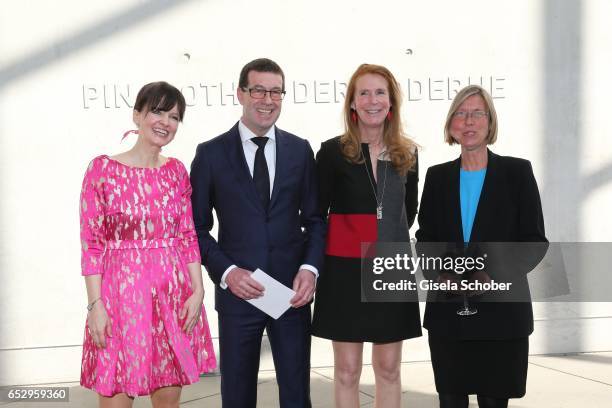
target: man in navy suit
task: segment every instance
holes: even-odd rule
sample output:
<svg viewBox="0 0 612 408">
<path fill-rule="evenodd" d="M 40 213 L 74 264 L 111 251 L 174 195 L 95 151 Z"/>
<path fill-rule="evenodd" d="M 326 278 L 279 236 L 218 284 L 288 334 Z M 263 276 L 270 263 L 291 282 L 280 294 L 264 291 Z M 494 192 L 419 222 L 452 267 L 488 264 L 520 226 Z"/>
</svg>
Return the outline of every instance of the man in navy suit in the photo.
<svg viewBox="0 0 612 408">
<path fill-rule="evenodd" d="M 195 222 L 203 263 L 216 286 L 215 299 L 219 320 L 219 333 L 222 403 L 225 408 L 255 407 L 261 344 L 264 327 L 267 332 L 275 365 L 281 407 L 311 407 L 309 394 L 311 302 L 324 253 L 324 224 L 318 209 L 315 167 L 312 149 L 307 141 L 274 126 L 280 114 L 285 89 L 284 74 L 274 61 L 262 58 L 247 63 L 240 73 L 237 96 L 243 110 L 241 120 L 227 132 L 198 146 L 191 170 L 192 197 Z M 276 321 L 245 301 L 261 296 L 266 288 L 250 277 L 257 267 L 297 292 L 290 308 Z M 213 225 L 213 207 L 218 218 L 218 241 L 209 234 Z"/>
</svg>

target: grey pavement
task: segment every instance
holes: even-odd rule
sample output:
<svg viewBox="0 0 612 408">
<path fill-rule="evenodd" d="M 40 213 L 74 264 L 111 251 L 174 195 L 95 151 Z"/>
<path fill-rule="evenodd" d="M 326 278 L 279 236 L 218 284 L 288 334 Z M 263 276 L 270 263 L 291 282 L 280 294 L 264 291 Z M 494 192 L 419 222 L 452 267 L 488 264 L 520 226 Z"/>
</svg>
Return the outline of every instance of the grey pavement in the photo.
<svg viewBox="0 0 612 408">
<path fill-rule="evenodd" d="M 527 394 L 524 398 L 511 400 L 509 407 L 568 408 L 587 408 L 612 407 L 612 352 L 601 352 L 564 355 L 546 355 L 530 356 L 529 364 Z M 421 408 L 438 407 L 432 369 L 429 361 L 402 363 L 402 407 Z M 214 408 L 221 407 L 220 385 L 220 376 L 213 374 L 201 378 L 199 383 L 183 388 L 181 407 L 190 408 Z M 311 394 L 313 407 L 319 408 L 333 407 L 333 366 L 316 366 L 311 369 Z M 28 407 L 85 407 L 97 407 L 97 398 L 94 393 L 81 387 L 77 383 L 49 384 L 49 386 L 70 386 L 70 403 L 15 403 L 1 404 L 7 408 Z M 258 395 L 258 407 L 278 407 L 278 392 L 274 371 L 270 369 L 262 369 L 259 376 Z M 362 374 L 360 390 L 362 407 L 374 408 L 374 378 L 371 364 L 364 364 Z M 150 407 L 150 401 L 146 396 L 135 400 L 134 407 Z M 473 397 L 470 402 L 470 407 L 478 407 Z"/>
</svg>

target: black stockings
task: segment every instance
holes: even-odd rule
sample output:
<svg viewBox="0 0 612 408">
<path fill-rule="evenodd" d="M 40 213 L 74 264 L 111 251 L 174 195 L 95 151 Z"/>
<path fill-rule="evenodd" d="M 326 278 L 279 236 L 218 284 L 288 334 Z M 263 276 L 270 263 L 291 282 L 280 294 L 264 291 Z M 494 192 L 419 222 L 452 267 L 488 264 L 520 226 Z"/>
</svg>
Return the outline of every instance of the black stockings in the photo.
<svg viewBox="0 0 612 408">
<path fill-rule="evenodd" d="M 439 394 L 440 408 L 467 408 L 469 404 L 469 400 L 468 395 L 452 394 Z M 508 408 L 508 399 L 502 398 L 497 398 L 478 395 L 477 398 L 479 408 Z"/>
<path fill-rule="evenodd" d="M 468 395 L 452 394 L 439 394 L 440 408 L 467 408 L 469 404 L 469 400 Z"/>
<path fill-rule="evenodd" d="M 477 397 L 479 408 L 508 408 L 508 398 L 497 398 L 478 395 Z"/>
</svg>

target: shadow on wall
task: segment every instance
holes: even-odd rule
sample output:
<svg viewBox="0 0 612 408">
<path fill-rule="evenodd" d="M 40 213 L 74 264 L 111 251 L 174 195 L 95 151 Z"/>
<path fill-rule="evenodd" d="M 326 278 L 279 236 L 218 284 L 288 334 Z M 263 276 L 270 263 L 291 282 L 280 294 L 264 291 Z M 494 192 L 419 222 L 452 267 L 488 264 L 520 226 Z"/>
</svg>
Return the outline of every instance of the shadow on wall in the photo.
<svg viewBox="0 0 612 408">
<path fill-rule="evenodd" d="M 131 8 L 116 14 L 92 26 L 70 35 L 66 38 L 55 41 L 52 44 L 34 51 L 23 58 L 0 68 L 0 89 L 13 80 L 20 78 L 70 55 L 75 52 L 93 45 L 98 42 L 105 40 L 110 36 L 118 33 L 124 30 L 133 28 L 135 24 L 142 23 L 149 19 L 169 10 L 190 2 L 194 0 L 152 0 L 145 2 L 140 2 Z"/>
<path fill-rule="evenodd" d="M 543 12 L 544 41 L 543 48 L 545 50 L 543 68 L 544 87 L 543 92 L 544 98 L 542 102 L 545 134 L 543 152 L 544 176 L 542 193 L 547 232 L 550 241 L 571 242 L 589 241 L 589 237 L 581 236 L 578 217 L 588 196 L 612 181 L 612 164 L 590 174 L 581 174 L 580 158 L 584 157 L 582 144 L 583 136 L 582 132 L 583 110 L 581 105 L 583 78 L 582 66 L 583 60 L 583 50 L 582 39 L 584 11 L 583 6 L 587 2 L 572 0 L 546 0 Z M 574 345 L 575 349 L 570 351 L 583 351 L 585 337 L 578 337 Z M 553 333 L 549 333 L 547 344 L 551 349 L 557 340 Z M 580 304 L 576 304 L 575 316 L 581 316 Z M 578 260 L 578 265 L 589 260 Z"/>
<path fill-rule="evenodd" d="M 57 62 L 80 50 L 90 47 L 101 41 L 124 30 L 131 29 L 136 25 L 163 13 L 193 1 L 194 0 L 151 0 L 144 2 L 139 2 L 134 6 L 109 17 L 92 26 L 86 28 L 79 32 L 73 33 L 62 39 L 55 40 L 48 45 L 33 51 L 19 60 L 0 65 L 0 92 L 8 84 Z M 0 377 L 4 378 L 4 370 L 9 370 L 4 364 L 0 364 Z M 5 265 L 0 264 L 0 270 L 6 270 Z M 0 287 L 0 296 L 6 296 L 2 291 Z M 4 262 L 6 258 L 2 257 L 0 262 Z M 2 323 L 2 314 L 0 314 L 0 323 Z M 0 327 L 5 327 L 3 323 Z"/>
<path fill-rule="evenodd" d="M 581 139 L 580 128 L 581 112 L 580 108 L 581 84 L 581 28 L 582 6 L 580 1 L 570 0 L 546 0 L 543 12 L 543 27 L 545 31 L 543 37 L 544 60 L 543 67 L 544 88 L 542 94 L 544 98 L 542 102 L 545 136 L 543 140 L 544 179 L 542 193 L 547 235 L 550 241 L 580 241 L 577 216 L 580 210 L 581 200 L 585 194 L 564 194 L 570 191 L 577 192 L 582 191 L 579 158 L 581 157 L 580 144 Z M 558 338 L 552 333 L 548 333 L 546 341 L 546 349 L 553 349 Z M 582 338 L 577 338 L 575 346 L 578 351 L 584 342 Z M 546 313 L 552 310 L 546 307 Z M 580 316 L 580 310 L 575 311 Z"/>
</svg>

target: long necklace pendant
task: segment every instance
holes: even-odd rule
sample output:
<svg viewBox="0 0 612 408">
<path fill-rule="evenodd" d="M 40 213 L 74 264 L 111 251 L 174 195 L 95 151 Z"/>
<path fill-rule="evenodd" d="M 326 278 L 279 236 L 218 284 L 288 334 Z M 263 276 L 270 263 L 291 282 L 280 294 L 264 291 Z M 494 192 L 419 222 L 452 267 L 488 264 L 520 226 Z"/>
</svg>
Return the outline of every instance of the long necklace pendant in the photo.
<svg viewBox="0 0 612 408">
<path fill-rule="evenodd" d="M 377 219 L 380 220 L 383 218 L 382 212 L 383 208 L 382 205 L 378 205 L 376 209 L 376 211 Z"/>
</svg>

